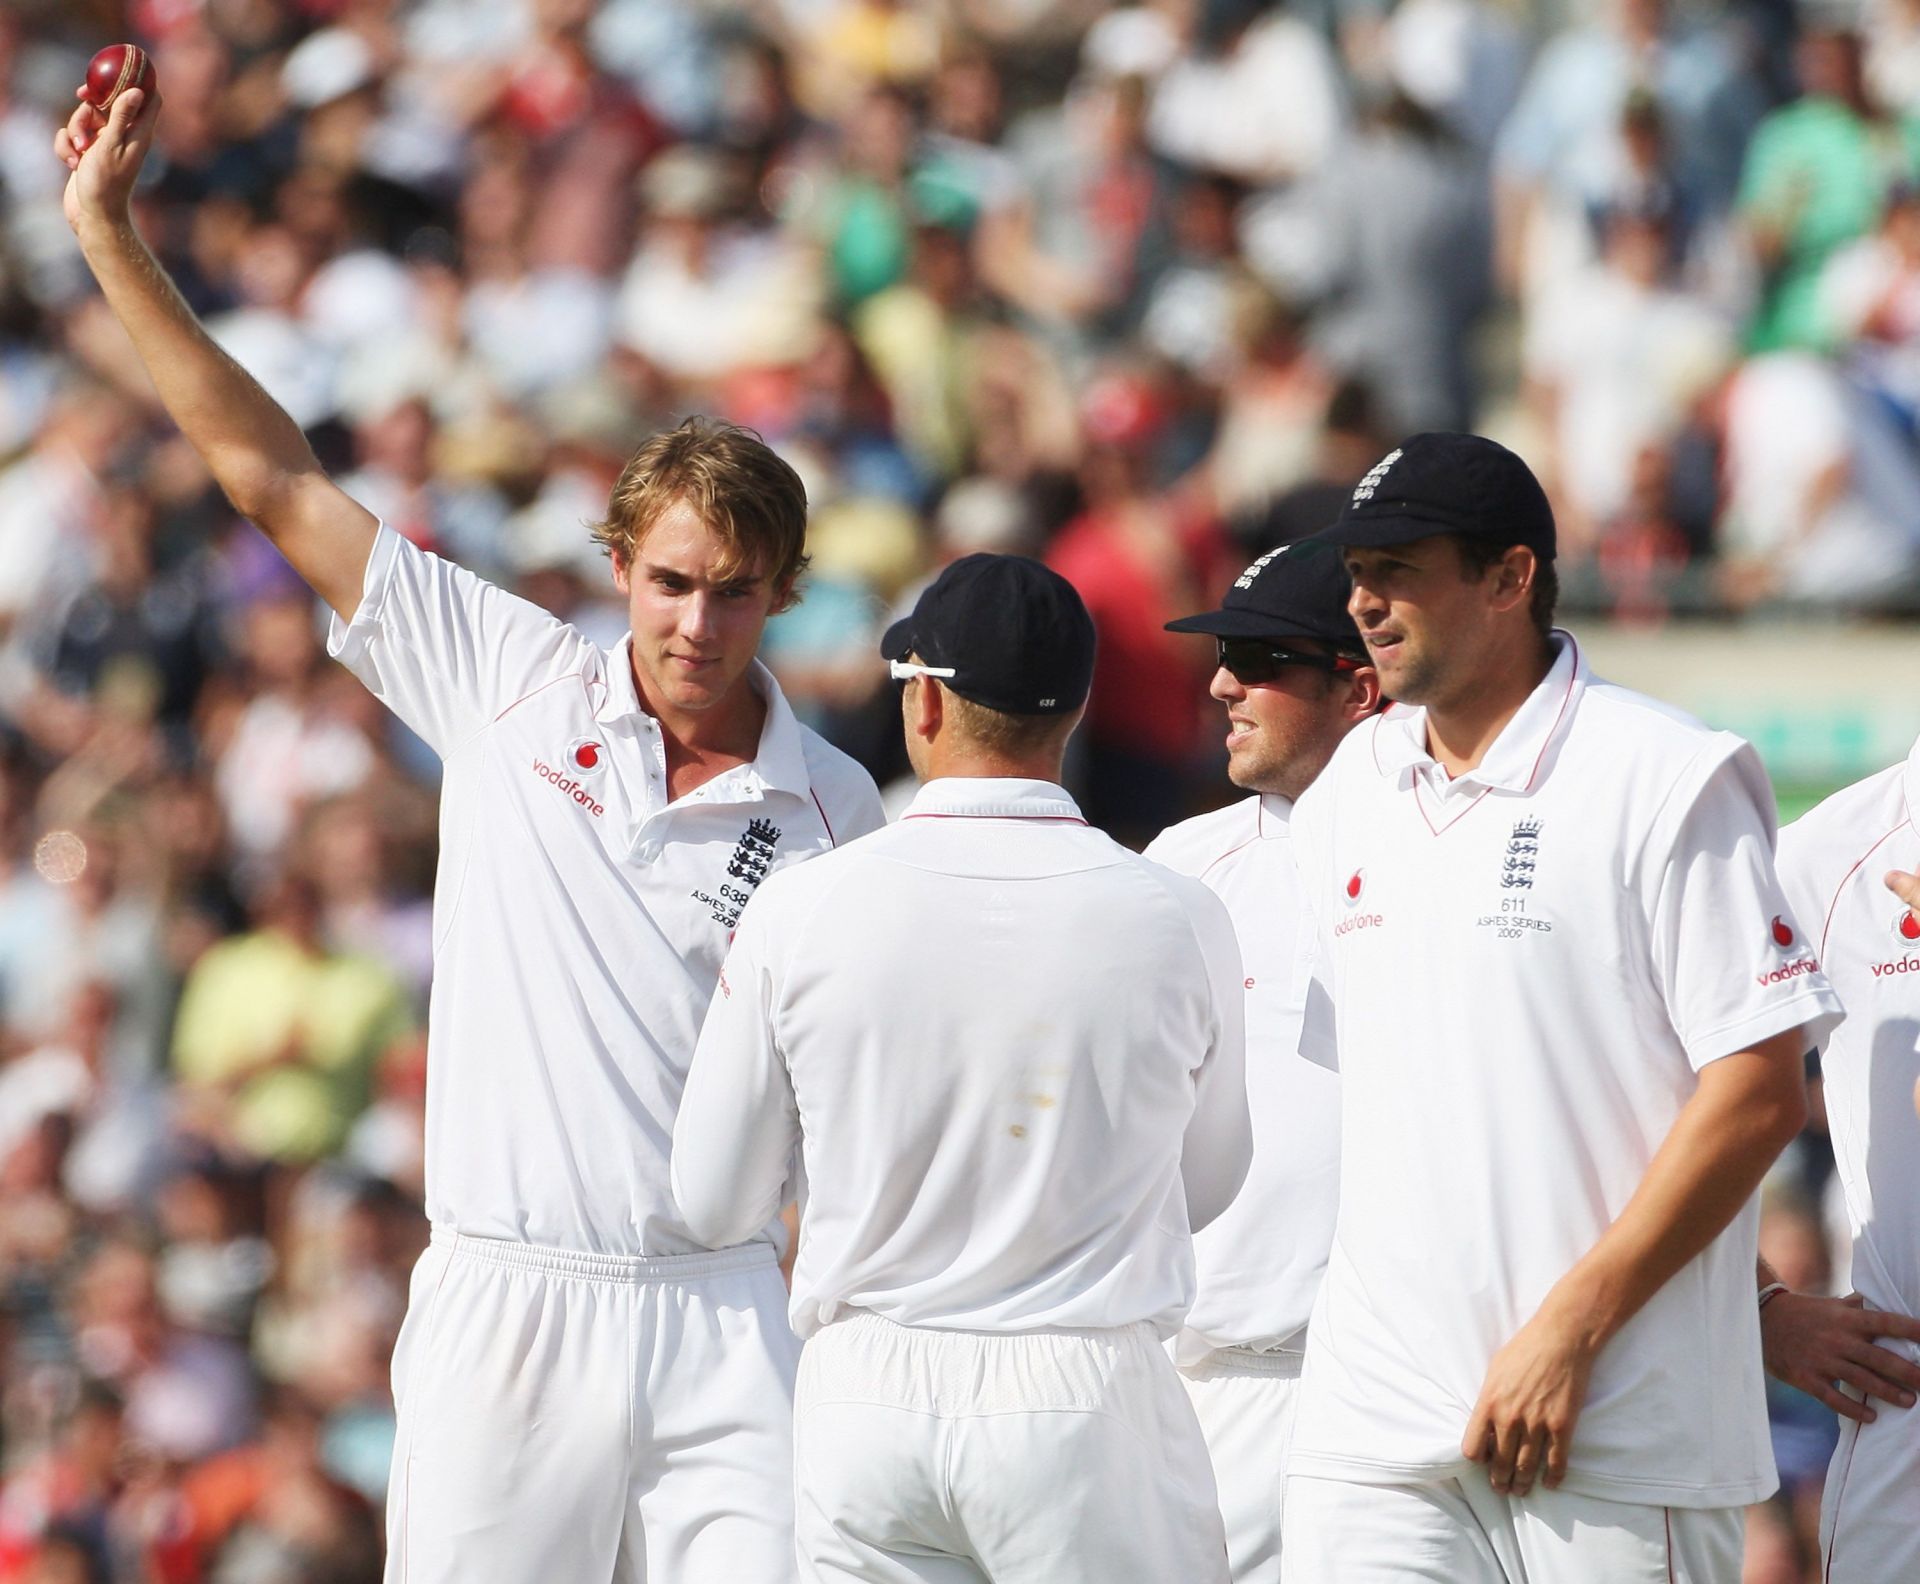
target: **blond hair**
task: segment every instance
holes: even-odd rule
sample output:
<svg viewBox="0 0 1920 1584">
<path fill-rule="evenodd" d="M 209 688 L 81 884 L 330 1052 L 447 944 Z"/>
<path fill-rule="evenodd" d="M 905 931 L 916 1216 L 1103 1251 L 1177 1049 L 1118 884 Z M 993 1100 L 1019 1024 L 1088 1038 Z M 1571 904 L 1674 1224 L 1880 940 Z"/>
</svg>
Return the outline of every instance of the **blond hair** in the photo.
<svg viewBox="0 0 1920 1584">
<path fill-rule="evenodd" d="M 784 606 L 806 565 L 807 502 L 804 487 L 797 473 L 754 432 L 723 421 L 695 416 L 645 442 L 627 462 L 610 495 L 606 518 L 592 527 L 593 538 L 620 564 L 631 567 L 639 546 L 664 513 L 678 501 L 690 505 L 723 544 L 724 552 L 718 572 L 725 579 L 754 573 L 769 578 Z"/>
<path fill-rule="evenodd" d="M 1005 758 L 1025 758 L 1041 753 L 1059 751 L 1079 723 L 1080 713 L 1026 715 L 996 710 L 946 688 L 944 705 L 956 734 L 975 748 Z"/>
</svg>

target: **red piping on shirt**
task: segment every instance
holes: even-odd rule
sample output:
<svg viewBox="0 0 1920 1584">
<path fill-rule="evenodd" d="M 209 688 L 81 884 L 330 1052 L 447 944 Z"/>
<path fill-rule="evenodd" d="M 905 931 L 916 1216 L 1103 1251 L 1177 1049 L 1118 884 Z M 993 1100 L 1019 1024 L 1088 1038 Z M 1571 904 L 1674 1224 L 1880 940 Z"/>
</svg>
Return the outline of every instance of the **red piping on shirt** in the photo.
<svg viewBox="0 0 1920 1584">
<path fill-rule="evenodd" d="M 1227 859 L 1260 839 L 1257 828 L 1256 833 L 1221 853 L 1206 864 L 1200 872 L 1201 878 Z"/>
<path fill-rule="evenodd" d="M 1559 711 L 1542 744 L 1523 790 L 1529 792 L 1533 789 L 1547 753 L 1555 740 L 1570 703 L 1575 681 L 1578 677 L 1579 657 L 1577 642 L 1569 634 L 1568 642 L 1573 652 L 1573 665 Z M 1420 776 L 1416 773 L 1413 779 L 1416 803 L 1431 833 L 1437 836 L 1467 815 L 1494 789 L 1490 786 L 1483 790 L 1465 809 L 1441 826 L 1435 826 L 1420 799 Z M 1378 765 L 1376 745 L 1375 756 Z"/>
<path fill-rule="evenodd" d="M 820 801 L 815 790 L 810 786 L 809 793 L 816 806 L 828 834 L 831 847 L 837 847 L 837 841 L 830 821 L 823 806 Z"/>
<path fill-rule="evenodd" d="M 559 683 L 587 678 L 587 673 L 583 671 L 555 678 L 517 699 L 502 710 L 494 718 L 495 724 L 509 713 L 540 693 Z M 586 685 L 591 686 L 591 679 L 587 679 Z"/>
<path fill-rule="evenodd" d="M 1573 665 L 1562 704 L 1552 727 L 1544 740 L 1524 790 L 1531 791 L 1548 750 L 1555 739 L 1570 703 L 1579 665 L 1579 653 L 1576 640 L 1569 635 L 1568 642 L 1573 652 Z"/>
<path fill-rule="evenodd" d="M 1831 921 L 1840 897 L 1853 877 L 1879 847 L 1912 823 L 1910 818 L 1903 820 L 1880 838 L 1848 869 L 1836 888 L 1829 906 L 1823 925 L 1818 955 L 1824 960 L 1826 953 L 1826 941 L 1830 931 Z"/>
</svg>

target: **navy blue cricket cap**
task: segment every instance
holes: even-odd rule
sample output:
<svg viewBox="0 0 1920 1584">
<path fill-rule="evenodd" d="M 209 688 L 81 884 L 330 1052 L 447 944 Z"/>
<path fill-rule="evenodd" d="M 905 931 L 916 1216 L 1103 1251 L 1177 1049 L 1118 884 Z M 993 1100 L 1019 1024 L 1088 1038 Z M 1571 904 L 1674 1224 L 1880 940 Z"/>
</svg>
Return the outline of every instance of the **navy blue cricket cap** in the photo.
<svg viewBox="0 0 1920 1584">
<path fill-rule="evenodd" d="M 1448 534 L 1531 548 L 1543 561 L 1555 558 L 1556 530 L 1547 497 L 1528 465 L 1510 450 L 1482 436 L 1429 431 L 1406 439 L 1363 476 L 1336 522 L 1313 538 L 1338 546 L 1379 546 Z"/>
<path fill-rule="evenodd" d="M 1218 637 L 1275 640 L 1310 638 L 1338 648 L 1360 651 L 1364 644 L 1347 608 L 1352 585 L 1336 547 L 1309 540 L 1278 546 L 1259 557 L 1242 572 L 1225 594 L 1219 609 L 1165 623 L 1166 631 L 1202 633 Z"/>
<path fill-rule="evenodd" d="M 956 559 L 921 593 L 911 613 L 889 627 L 881 639 L 881 655 L 891 661 L 915 656 L 927 667 L 953 669 L 944 684 L 959 695 L 994 710 L 1015 715 L 1061 715 L 1078 708 L 1088 697 L 1093 671 L 1096 635 L 1091 617 L 1073 585 L 1040 562 L 1023 556 L 977 553 Z"/>
</svg>

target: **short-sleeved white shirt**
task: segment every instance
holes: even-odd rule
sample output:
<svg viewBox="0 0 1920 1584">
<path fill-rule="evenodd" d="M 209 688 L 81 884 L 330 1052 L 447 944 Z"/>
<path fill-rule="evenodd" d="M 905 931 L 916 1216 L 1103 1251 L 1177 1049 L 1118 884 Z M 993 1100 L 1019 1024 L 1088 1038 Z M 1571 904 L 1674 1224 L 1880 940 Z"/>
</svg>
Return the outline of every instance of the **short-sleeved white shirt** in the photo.
<svg viewBox="0 0 1920 1584">
<path fill-rule="evenodd" d="M 800 1153 L 801 1222 L 790 1315 L 803 1337 L 853 1310 L 911 1326 L 992 1331 L 1107 1328 L 1146 1321 L 1170 1336 L 1194 1296 L 1190 1229 L 1219 1215 L 1243 1180 L 1249 1155 L 1239 952 L 1225 907 L 1202 884 L 1146 861 L 1090 827 L 1060 787 L 1031 780 L 950 778 L 929 782 L 894 826 L 770 881 L 741 925 L 696 1051 L 674 1139 L 673 1180 L 688 1226 L 708 1238 L 728 1241 L 761 1224 L 785 1198 Z"/>
<path fill-rule="evenodd" d="M 1145 857 L 1201 880 L 1224 901 L 1235 926 L 1245 972 L 1247 1089 L 1254 1148 L 1247 1179 L 1228 1210 L 1194 1239 L 1198 1292 L 1175 1348 L 1180 1363 L 1197 1363 L 1215 1349 L 1300 1349 L 1332 1240 L 1339 1173 L 1339 1081 L 1336 1074 L 1298 1055 L 1304 988 L 1295 970 L 1303 937 L 1311 932 L 1290 843 L 1291 800 L 1265 794 L 1170 827 L 1145 850 Z"/>
<path fill-rule="evenodd" d="M 1805 920 L 1826 972 L 1849 1009 L 1849 1018 L 1822 1041 L 1822 1078 L 1828 1124 L 1853 1235 L 1852 1283 L 1873 1307 L 1920 1318 L 1920 1134 L 1912 1112 L 1915 1083 L 1920 1079 L 1920 925 L 1882 882 L 1888 870 L 1920 867 L 1920 836 L 1913 813 L 1920 804 L 1920 744 L 1906 761 L 1841 791 L 1782 831 L 1778 858 L 1781 880 L 1796 914 Z"/>
<path fill-rule="evenodd" d="M 638 697 L 626 644 L 607 652 L 540 609 L 381 529 L 368 564 L 361 602 L 350 624 L 334 621 L 328 647 L 445 760 L 435 901 L 427 1105 L 426 1208 L 436 1227 L 591 1253 L 659 1256 L 700 1250 L 676 1214 L 668 1174 L 671 1133 L 687 1062 L 739 913 L 769 873 L 875 828 L 882 820 L 876 789 L 858 766 L 797 723 L 770 674 L 755 671 L 768 711 L 757 758 L 669 802 L 663 737 Z"/>
<path fill-rule="evenodd" d="M 1747 744 L 1589 674 L 1571 637 L 1560 634 L 1557 661 L 1474 770 L 1452 781 L 1427 752 L 1425 711 L 1399 707 L 1352 733 L 1294 810 L 1293 841 L 1318 932 L 1302 1050 L 1337 1063 L 1342 1079 L 1342 1172 L 1334 1247 L 1313 1317 L 1291 1468 L 1340 1478 L 1387 1483 L 1450 1477 L 1466 1467 L 1459 1446 L 1491 1358 L 1621 1213 L 1708 1063 L 1800 1026 L 1817 1039 L 1841 1010 L 1774 877 L 1772 798 L 1763 769 Z M 1752 1503 L 1774 1488 L 1753 1289 L 1757 1212 L 1753 1205 L 1663 1287 L 1600 1353 L 1575 1434 L 1566 1488 L 1602 1498 L 1692 1508 Z"/>
</svg>

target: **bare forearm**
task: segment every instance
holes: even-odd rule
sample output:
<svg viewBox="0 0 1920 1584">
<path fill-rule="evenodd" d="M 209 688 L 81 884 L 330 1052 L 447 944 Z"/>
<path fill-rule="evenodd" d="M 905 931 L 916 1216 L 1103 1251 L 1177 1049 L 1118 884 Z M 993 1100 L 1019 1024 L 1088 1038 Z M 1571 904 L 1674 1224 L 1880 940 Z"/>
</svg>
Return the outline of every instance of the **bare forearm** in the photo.
<svg viewBox="0 0 1920 1584">
<path fill-rule="evenodd" d="M 356 606 L 376 523 L 328 481 L 298 425 L 208 334 L 132 225 L 131 220 L 89 222 L 77 230 L 82 249 L 109 305 L 130 338 L 168 412 L 197 451 L 236 510 L 257 524 L 330 605 L 349 617 Z"/>
<path fill-rule="evenodd" d="M 78 232 L 83 252 L 113 312 L 127 332 L 170 415 L 205 459 L 237 508 L 251 516 L 268 502 L 273 478 L 318 471 L 318 465 L 301 431 L 247 372 L 213 342 L 133 226 L 132 222 L 91 224 Z"/>
<path fill-rule="evenodd" d="M 1625 1209 L 1603 1236 L 1555 1287 L 1547 1302 L 1580 1316 L 1579 1325 L 1597 1351 L 1669 1280 L 1724 1230 L 1758 1187 L 1769 1166 L 1805 1120 L 1804 1090 L 1798 1079 L 1799 1041 L 1795 1032 L 1724 1060 L 1742 1067 L 1703 1076 L 1702 1087 L 1684 1107 Z"/>
</svg>

